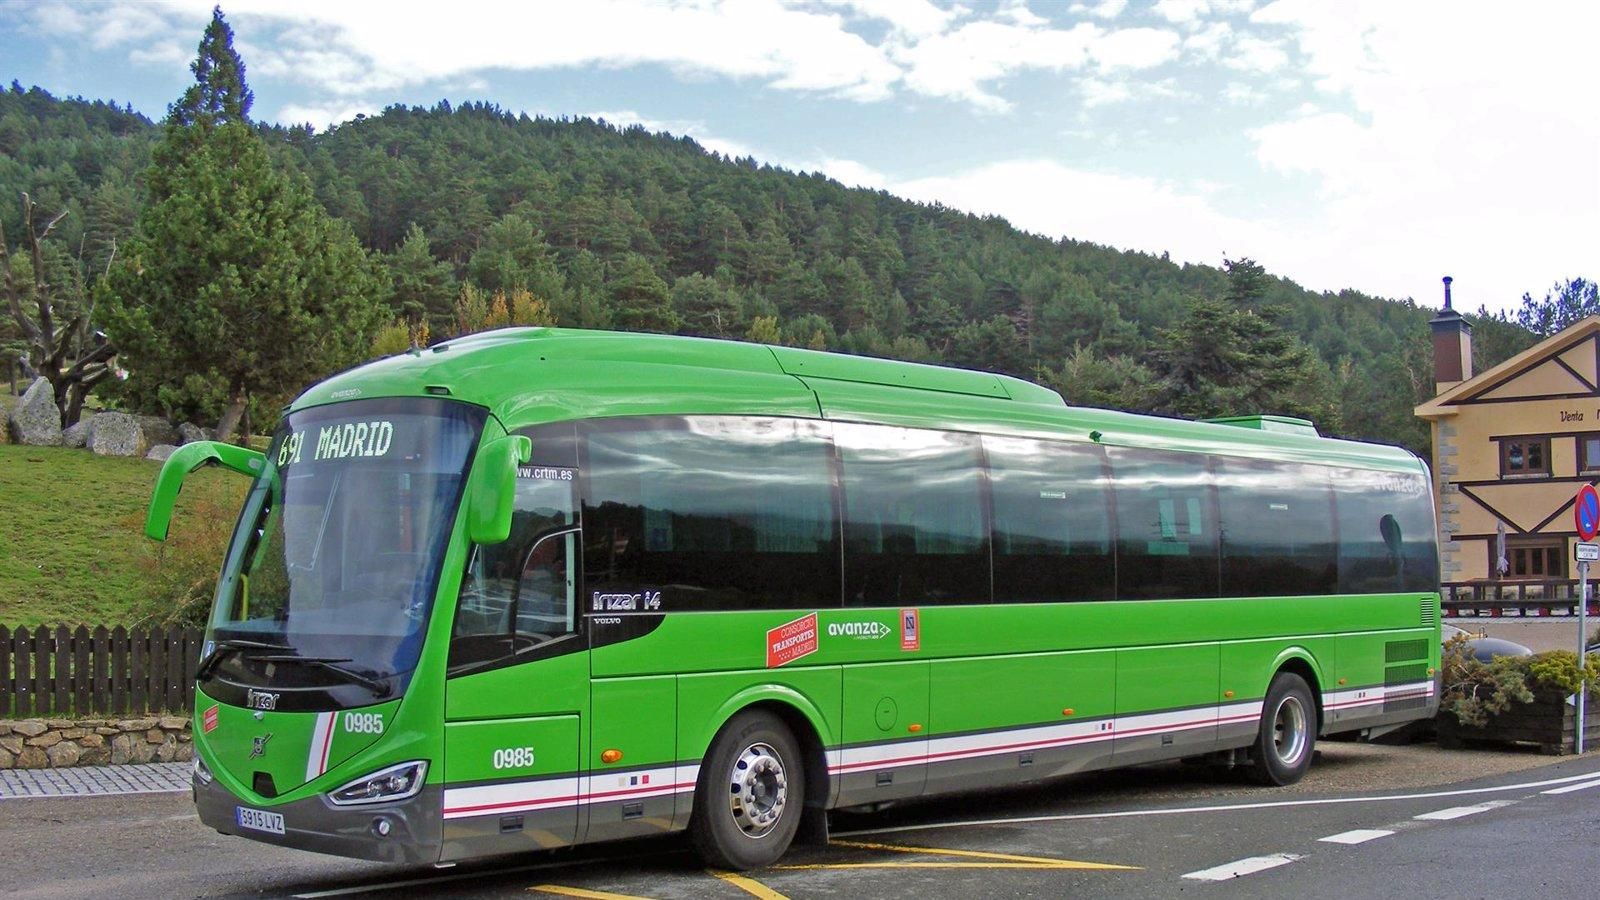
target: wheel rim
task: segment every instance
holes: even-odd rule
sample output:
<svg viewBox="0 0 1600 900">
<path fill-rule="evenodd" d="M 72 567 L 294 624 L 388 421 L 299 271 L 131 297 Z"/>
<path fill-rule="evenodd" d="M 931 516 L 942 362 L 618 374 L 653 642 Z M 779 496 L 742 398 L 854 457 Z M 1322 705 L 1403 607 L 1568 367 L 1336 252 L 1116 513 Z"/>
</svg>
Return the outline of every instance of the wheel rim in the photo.
<svg viewBox="0 0 1600 900">
<path fill-rule="evenodd" d="M 1306 749 L 1308 734 L 1306 710 L 1300 699 L 1292 695 L 1284 698 L 1277 708 L 1274 718 L 1273 748 L 1278 761 L 1287 766 L 1293 766 L 1299 762 Z"/>
<path fill-rule="evenodd" d="M 735 822 L 744 834 L 753 838 L 763 837 L 773 829 L 781 817 L 787 800 L 787 781 L 782 757 L 767 743 L 755 743 L 745 748 L 737 757 L 730 771 L 730 810 Z"/>
</svg>

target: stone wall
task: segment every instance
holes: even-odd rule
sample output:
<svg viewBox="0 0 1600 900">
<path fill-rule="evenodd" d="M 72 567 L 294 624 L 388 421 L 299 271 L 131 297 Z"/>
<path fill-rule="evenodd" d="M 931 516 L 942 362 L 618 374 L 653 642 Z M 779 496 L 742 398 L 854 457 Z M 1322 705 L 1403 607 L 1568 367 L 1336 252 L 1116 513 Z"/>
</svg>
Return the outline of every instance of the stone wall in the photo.
<svg viewBox="0 0 1600 900">
<path fill-rule="evenodd" d="M 112 764 L 186 761 L 193 758 L 189 718 L 167 715 L 124 719 L 46 719 L 0 720 L 0 769 L 21 768 L 55 768 Z"/>
</svg>

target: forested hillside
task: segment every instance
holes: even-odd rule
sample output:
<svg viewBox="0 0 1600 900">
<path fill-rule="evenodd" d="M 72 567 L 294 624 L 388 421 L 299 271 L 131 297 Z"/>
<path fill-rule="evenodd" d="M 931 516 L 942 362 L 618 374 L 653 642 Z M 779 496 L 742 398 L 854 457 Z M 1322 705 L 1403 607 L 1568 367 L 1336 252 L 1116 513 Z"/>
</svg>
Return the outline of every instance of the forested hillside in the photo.
<svg viewBox="0 0 1600 900">
<path fill-rule="evenodd" d="M 434 341 L 488 321 L 516 321 L 522 313 L 568 326 L 663 331 L 767 341 L 996 370 L 1045 381 L 1074 402 L 1183 415 L 1271 412 L 1311 416 L 1327 433 L 1397 443 L 1425 453 L 1428 435 L 1410 409 L 1432 393 L 1429 309 L 1351 292 L 1318 295 L 1243 258 L 1202 267 L 1077 240 L 1056 241 L 1020 232 L 1000 218 L 974 216 L 705 151 L 691 140 L 593 121 L 528 118 L 480 104 L 430 109 L 396 107 L 319 135 L 304 129 L 258 128 L 279 168 L 303 174 L 328 213 L 346 221 L 370 251 L 394 317 L 425 325 Z M 17 194 L 26 190 L 43 211 L 70 211 L 50 241 L 49 275 L 61 291 L 90 295 L 115 250 L 132 233 L 159 125 L 116 104 L 53 97 L 15 84 L 0 93 L 0 223 L 14 246 L 20 230 Z M 1532 343 L 1531 333 L 1498 317 L 1474 317 L 1480 369 Z"/>
</svg>

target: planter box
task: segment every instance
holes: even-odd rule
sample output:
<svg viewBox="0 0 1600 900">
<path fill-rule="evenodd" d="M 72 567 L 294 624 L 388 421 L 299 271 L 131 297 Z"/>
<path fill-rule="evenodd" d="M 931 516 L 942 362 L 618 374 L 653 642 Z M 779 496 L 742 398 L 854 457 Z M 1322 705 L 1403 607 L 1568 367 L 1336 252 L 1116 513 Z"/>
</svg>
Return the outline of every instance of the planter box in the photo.
<svg viewBox="0 0 1600 900">
<path fill-rule="evenodd" d="M 1469 742 L 1530 743 L 1539 745 L 1543 753 L 1556 755 L 1574 752 L 1576 711 L 1575 706 L 1567 704 L 1564 695 L 1552 692 L 1536 692 L 1533 702 L 1525 704 L 1515 703 L 1506 711 L 1490 716 L 1484 726 L 1463 725 L 1449 712 L 1441 712 L 1437 718 L 1438 744 L 1445 749 L 1457 749 Z M 1600 748 L 1600 700 L 1592 696 L 1587 699 L 1584 736 L 1585 750 Z"/>
</svg>

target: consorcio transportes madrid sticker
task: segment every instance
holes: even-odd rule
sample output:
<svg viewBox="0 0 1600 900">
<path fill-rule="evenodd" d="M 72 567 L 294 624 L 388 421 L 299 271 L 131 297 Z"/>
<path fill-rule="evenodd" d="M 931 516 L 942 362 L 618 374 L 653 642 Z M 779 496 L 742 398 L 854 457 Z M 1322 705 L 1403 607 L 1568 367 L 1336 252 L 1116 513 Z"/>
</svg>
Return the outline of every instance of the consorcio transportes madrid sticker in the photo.
<svg viewBox="0 0 1600 900">
<path fill-rule="evenodd" d="M 816 612 L 803 617 L 789 622 L 767 631 L 767 668 L 779 667 L 818 651 L 818 625 Z"/>
</svg>

